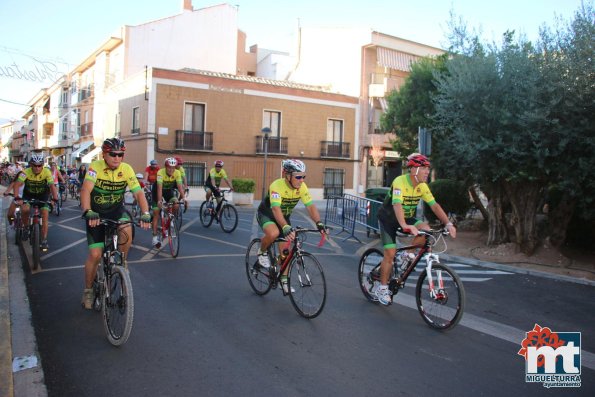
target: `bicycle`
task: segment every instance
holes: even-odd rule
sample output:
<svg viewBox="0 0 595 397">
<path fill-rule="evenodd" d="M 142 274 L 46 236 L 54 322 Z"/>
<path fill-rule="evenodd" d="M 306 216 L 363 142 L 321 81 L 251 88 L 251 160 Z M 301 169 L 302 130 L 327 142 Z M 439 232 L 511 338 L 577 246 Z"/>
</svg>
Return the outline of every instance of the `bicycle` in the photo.
<svg viewBox="0 0 595 397">
<path fill-rule="evenodd" d="M 60 183 L 58 185 L 58 202 L 56 202 L 56 204 L 54 208 L 55 215 L 59 217 L 62 209 L 63 203 L 66 199 L 67 194 L 66 191 L 64 184 Z"/>
<path fill-rule="evenodd" d="M 224 232 L 229 233 L 233 232 L 236 228 L 238 224 L 238 214 L 236 208 L 226 200 L 225 193 L 231 192 L 231 190 L 221 190 L 220 202 L 218 204 L 213 194 L 211 196 L 209 200 L 202 203 L 199 210 L 200 221 L 204 227 L 208 227 L 215 221 L 220 224 L 221 227 Z"/>
<path fill-rule="evenodd" d="M 295 310 L 302 316 L 309 319 L 314 318 L 322 312 L 326 301 L 326 282 L 322 266 L 314 256 L 303 249 L 303 244 L 306 240 L 306 233 L 311 232 L 321 233 L 318 229 L 309 229 L 299 227 L 295 229 L 295 238 L 292 243 L 282 238 L 278 238 L 268 249 L 268 254 L 272 266 L 267 270 L 260 265 L 257 257 L 261 242 L 260 238 L 253 239 L 248 246 L 245 259 L 247 276 L 251 287 L 257 295 L 265 295 L 272 289 L 276 289 L 281 282 L 281 277 L 287 270 L 287 293 L 282 287 L 283 296 L 288 295 Z M 285 244 L 287 248 L 283 250 L 283 255 L 277 255 L 277 243 Z M 323 234 L 318 246 L 324 243 L 325 235 Z"/>
<path fill-rule="evenodd" d="M 134 313 L 134 304 L 133 291 L 129 272 L 123 258 L 123 253 L 118 249 L 119 241 L 118 230 L 120 226 L 128 224 L 131 220 L 115 221 L 103 218 L 100 223 L 105 226 L 104 251 L 92 287 L 94 292 L 93 307 L 95 311 L 102 311 L 103 323 L 108 341 L 115 346 L 120 346 L 128 340 L 132 329 Z"/>
<path fill-rule="evenodd" d="M 26 226 L 21 234 L 21 241 L 27 239 L 28 237 L 32 248 L 33 270 L 37 270 L 40 266 L 41 240 L 41 230 L 43 222 L 40 207 L 48 204 L 50 213 L 53 210 L 51 202 L 33 199 L 23 200 L 23 203 L 29 204 L 30 209 L 28 225 Z"/>
<path fill-rule="evenodd" d="M 15 244 L 17 245 L 21 244 L 24 233 L 26 233 L 26 228 L 23 223 L 21 211 L 21 205 L 15 203 L 15 208 L 14 217 L 12 222 L 12 226 L 15 232 Z M 14 193 L 8 193 L 5 195 L 14 197 Z"/>
<path fill-rule="evenodd" d="M 461 280 L 457 273 L 447 265 L 440 263 L 439 253 L 432 253 L 432 248 L 442 239 L 446 249 L 445 235 L 449 235 L 445 228 L 437 230 L 418 231 L 425 239 L 424 244 L 404 246 L 398 249 L 393 262 L 393 270 L 390 277 L 389 288 L 392 294 L 391 304 L 399 290 L 404 288 L 406 282 L 418 263 L 425 260 L 425 266 L 418 278 L 415 291 L 416 304 L 419 312 L 425 322 L 431 327 L 442 330 L 450 329 L 458 323 L 463 315 L 465 303 L 465 291 Z M 371 248 L 364 252 L 359 262 L 358 271 L 358 278 L 361 291 L 369 301 L 378 303 L 373 291 L 375 284 L 380 282 L 380 267 L 383 257 L 382 251 L 376 248 Z M 403 259 L 408 250 L 417 249 L 416 258 Z"/>
<path fill-rule="evenodd" d="M 69 179 L 68 184 L 68 190 L 70 197 L 76 200 L 79 200 L 79 185 L 78 180 L 74 179 Z"/>
<path fill-rule="evenodd" d="M 177 218 L 174 212 L 174 206 L 179 203 L 166 203 L 164 202 L 161 207 L 160 216 L 161 225 L 160 229 L 162 241 L 168 239 L 171 254 L 173 258 L 177 258 L 179 251 L 179 227 L 177 222 Z M 179 207 L 177 212 L 180 212 Z"/>
</svg>

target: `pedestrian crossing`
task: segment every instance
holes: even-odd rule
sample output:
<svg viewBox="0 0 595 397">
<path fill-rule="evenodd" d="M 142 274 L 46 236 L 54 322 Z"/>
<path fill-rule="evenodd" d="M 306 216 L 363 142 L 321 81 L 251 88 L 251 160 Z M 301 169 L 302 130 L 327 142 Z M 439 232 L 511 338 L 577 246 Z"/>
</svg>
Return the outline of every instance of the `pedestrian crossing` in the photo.
<svg viewBox="0 0 595 397">
<path fill-rule="evenodd" d="M 446 263 L 446 265 L 453 269 L 459 276 L 462 282 L 486 282 L 491 280 L 497 276 L 503 276 L 512 275 L 516 273 L 494 269 L 478 267 L 476 266 L 458 263 Z M 425 269 L 418 265 L 413 273 L 417 275 Z"/>
</svg>

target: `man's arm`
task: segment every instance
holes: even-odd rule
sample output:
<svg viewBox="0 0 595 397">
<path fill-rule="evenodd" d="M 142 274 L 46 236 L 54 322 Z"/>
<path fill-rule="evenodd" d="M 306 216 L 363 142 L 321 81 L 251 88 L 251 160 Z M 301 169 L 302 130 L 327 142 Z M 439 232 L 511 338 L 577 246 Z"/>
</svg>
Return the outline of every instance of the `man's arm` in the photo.
<svg viewBox="0 0 595 397">
<path fill-rule="evenodd" d="M 449 220 L 447 215 L 442 208 L 438 203 L 435 203 L 430 207 L 439 220 L 445 225 L 448 230 L 450 235 L 454 238 L 456 238 L 456 229 L 453 224 Z"/>
<path fill-rule="evenodd" d="M 418 234 L 418 229 L 413 225 L 408 225 L 406 222 L 404 215 L 404 211 L 401 203 L 397 202 L 398 203 L 393 204 L 393 208 L 398 223 L 402 229 L 415 236 Z"/>
</svg>

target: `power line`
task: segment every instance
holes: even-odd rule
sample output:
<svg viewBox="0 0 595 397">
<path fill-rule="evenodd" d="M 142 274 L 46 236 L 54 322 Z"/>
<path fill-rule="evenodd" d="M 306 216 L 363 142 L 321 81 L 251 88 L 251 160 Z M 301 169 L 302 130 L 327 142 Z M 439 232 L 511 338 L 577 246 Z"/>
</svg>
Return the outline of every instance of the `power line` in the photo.
<svg viewBox="0 0 595 397">
<path fill-rule="evenodd" d="M 28 106 L 30 105 L 26 104 L 25 104 L 12 101 L 8 100 L 7 100 L 0 98 L 0 101 L 9 103 L 17 105 Z"/>
</svg>

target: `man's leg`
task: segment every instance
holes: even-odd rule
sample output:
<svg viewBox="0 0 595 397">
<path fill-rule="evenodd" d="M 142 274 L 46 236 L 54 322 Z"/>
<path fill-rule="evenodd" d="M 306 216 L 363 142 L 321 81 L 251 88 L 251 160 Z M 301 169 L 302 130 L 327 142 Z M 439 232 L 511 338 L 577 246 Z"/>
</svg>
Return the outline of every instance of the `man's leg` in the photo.
<svg viewBox="0 0 595 397">
<path fill-rule="evenodd" d="M 92 287 L 95 276 L 97 272 L 97 267 L 101 259 L 102 254 L 103 250 L 103 244 L 97 244 L 100 246 L 89 247 L 89 253 L 87 258 L 85 262 L 85 288 L 83 293 L 82 302 L 83 307 L 88 310 L 92 309 L 93 305 L 93 301 L 94 295 Z"/>
</svg>

